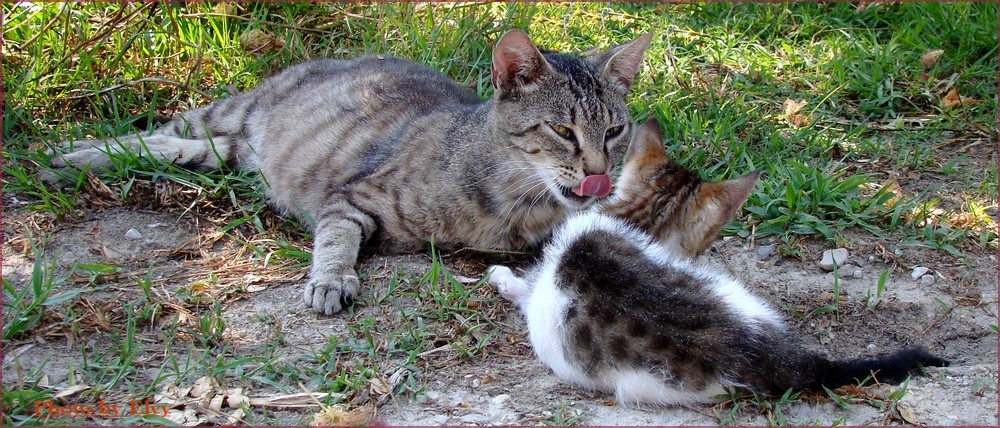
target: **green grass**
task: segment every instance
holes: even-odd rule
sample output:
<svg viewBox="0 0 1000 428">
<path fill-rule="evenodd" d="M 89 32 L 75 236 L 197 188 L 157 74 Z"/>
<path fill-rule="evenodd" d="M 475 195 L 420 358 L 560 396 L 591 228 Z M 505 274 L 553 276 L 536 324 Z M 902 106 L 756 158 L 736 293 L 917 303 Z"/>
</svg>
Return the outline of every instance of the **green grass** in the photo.
<svg viewBox="0 0 1000 428">
<path fill-rule="evenodd" d="M 96 202 L 167 211 L 201 218 L 264 264 L 292 271 L 310 263 L 308 233 L 292 221 L 280 218 L 263 203 L 261 187 L 252 173 L 228 171 L 192 172 L 129 153 L 116 156 L 113 168 L 66 177 L 71 185 L 62 189 L 46 188 L 38 177 L 50 161 L 45 150 L 67 140 L 114 135 L 146 128 L 165 116 L 246 90 L 286 66 L 315 57 L 343 58 L 372 53 L 397 55 L 427 64 L 486 97 L 490 95 L 490 47 L 507 29 L 524 28 L 541 47 L 575 53 L 624 42 L 650 30 L 655 36 L 629 101 L 635 119 L 659 118 L 672 157 L 710 179 L 732 178 L 757 169 L 764 173 L 740 217 L 724 231 L 746 239 L 778 236 L 792 253 L 803 239 L 839 245 L 852 233 L 953 255 L 996 248 L 997 142 L 997 4 L 988 3 L 577 4 L 400 4 L 312 3 L 194 4 L 4 3 L 3 110 L 3 190 L 56 224 L 71 224 Z M 428 272 L 390 274 L 387 288 L 362 304 L 389 309 L 400 321 L 387 324 L 352 312 L 349 330 L 308 352 L 287 355 L 280 332 L 250 352 L 231 343 L 221 307 L 197 292 L 200 288 L 224 289 L 210 299 L 244 292 L 209 272 L 169 296 L 158 294 L 151 266 L 112 314 L 114 330 L 94 334 L 101 344 L 76 343 L 74 350 L 86 361 L 78 370 L 95 395 L 148 397 L 167 383 L 188 384 L 208 373 L 238 385 L 297 393 L 299 383 L 309 390 L 346 394 L 326 402 L 348 401 L 395 375 L 390 394 L 418 395 L 426 371 L 485 355 L 503 329 L 481 309 L 496 302 L 484 283 L 462 283 L 433 251 Z M 32 278 L 19 288 L 4 278 L 4 347 L 31 339 L 39 326 L 87 329 L 79 296 L 105 288 L 105 279 L 126 271 L 118 265 L 77 265 L 74 273 L 87 279 L 83 290 L 68 291 L 40 251 L 35 251 Z M 4 424 L 35 423 L 26 403 L 52 395 L 29 372 L 4 388 Z M 976 102 L 958 109 L 945 109 L 942 98 L 952 89 Z M 757 409 L 772 423 L 785 423 L 781 407 L 790 397 Z M 563 406 L 545 423 L 574 424 L 581 415 Z M 931 48 L 945 51 L 933 65 L 921 65 L 921 56 Z M 254 51 L 243 40 L 256 33 L 269 47 Z M 153 374 L 135 368 L 136 361 L 155 360 Z M 278 314 L 262 314 L 261 326 L 278 324 Z M 878 304 L 885 280 L 881 279 L 868 304 Z M 806 101 L 799 111 L 786 111 L 787 100 Z M 272 420 L 262 411 L 248 417 L 251 422 Z M 193 315 L 182 322 L 173 304 Z M 719 420 L 734 417 L 745 401 Z"/>
<path fill-rule="evenodd" d="M 4 107 L 5 188 L 32 197 L 32 208 L 65 217 L 83 204 L 75 195 L 86 182 L 78 176 L 71 191 L 59 192 L 43 187 L 31 172 L 47 162 L 40 149 L 70 138 L 116 134 L 159 117 L 227 95 L 226 84 L 244 91 L 286 65 L 314 57 L 346 57 L 369 53 L 395 54 L 430 65 L 488 97 L 490 46 L 507 28 L 527 28 L 542 47 L 574 52 L 625 41 L 647 30 L 656 34 L 631 99 L 636 118 L 660 117 L 675 157 L 710 178 L 732 177 L 756 168 L 767 173 L 747 204 L 749 216 L 728 226 L 726 233 L 779 235 L 786 241 L 802 235 L 834 240 L 853 227 L 876 233 L 899 231 L 930 247 L 996 244 L 994 227 L 979 227 L 988 237 L 970 240 L 961 234 L 922 233 L 906 210 L 934 197 L 943 197 L 948 213 L 965 213 L 961 198 L 972 198 L 987 206 L 995 206 L 995 162 L 983 162 L 992 172 L 958 167 L 969 155 L 950 156 L 934 148 L 948 140 L 972 143 L 980 139 L 996 145 L 996 4 L 742 4 L 661 5 L 657 4 L 511 4 L 469 5 L 387 4 L 383 5 L 282 3 L 243 5 L 5 5 L 9 17 L 5 35 L 11 47 L 3 77 L 10 100 Z M 192 173 L 131 156 L 99 178 L 124 187 L 131 178 L 165 178 L 205 192 L 204 198 L 227 198 L 238 211 L 227 222 L 232 227 L 248 223 L 260 228 L 258 191 L 241 175 Z M 891 193 L 862 194 L 863 187 L 879 186 L 892 171 L 927 172 L 937 182 L 979 183 L 980 188 L 942 189 L 939 195 L 926 194 L 924 184 L 902 185 L 905 202 L 894 211 L 877 209 Z M 795 127 L 783 119 L 782 106 L 786 99 L 804 100 L 812 122 Z M 241 38 L 262 29 L 283 47 L 249 52 Z M 979 102 L 959 110 L 941 110 L 943 90 L 953 88 Z M 923 51 L 940 48 L 945 51 L 931 68 L 919 64 Z M 109 31 L 112 24 L 127 21 L 126 31 Z"/>
</svg>

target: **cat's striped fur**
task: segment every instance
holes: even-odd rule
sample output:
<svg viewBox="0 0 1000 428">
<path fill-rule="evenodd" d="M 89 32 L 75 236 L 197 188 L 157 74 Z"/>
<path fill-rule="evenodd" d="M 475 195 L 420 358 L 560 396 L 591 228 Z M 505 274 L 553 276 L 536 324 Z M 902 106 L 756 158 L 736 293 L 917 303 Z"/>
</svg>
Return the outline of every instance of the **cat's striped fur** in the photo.
<svg viewBox="0 0 1000 428">
<path fill-rule="evenodd" d="M 689 261 L 704 250 L 749 195 L 759 174 L 755 173 L 725 182 L 708 182 L 668 160 L 657 124 L 652 120 L 636 131 L 627 152 L 615 194 L 609 201 L 586 212 L 573 215 L 554 232 L 553 238 L 545 247 L 542 262 L 531 269 L 523 280 L 504 266 L 492 266 L 489 279 L 505 297 L 517 304 L 525 315 L 536 355 L 562 379 L 579 386 L 612 392 L 621 403 L 662 405 L 703 403 L 733 386 L 741 386 L 757 393 L 782 394 L 789 389 L 819 391 L 874 377 L 882 382 L 897 383 L 921 366 L 940 366 L 948 363 L 920 348 L 907 349 L 885 356 L 834 361 L 806 348 L 788 331 L 778 313 L 732 277 Z"/>
<path fill-rule="evenodd" d="M 523 31 L 513 30 L 499 39 L 492 57 L 494 97 L 486 102 L 439 73 L 406 60 L 385 56 L 370 56 L 349 60 L 315 60 L 289 68 L 250 91 L 182 114 L 145 137 L 130 135 L 110 141 L 78 141 L 71 145 L 75 151 L 54 158 L 53 167 L 110 166 L 109 152 L 146 151 L 154 157 L 193 168 L 214 169 L 223 164 L 259 171 L 267 184 L 269 202 L 282 211 L 296 216 L 314 229 L 313 263 L 304 294 L 305 302 L 317 312 L 333 314 L 355 299 L 359 284 L 354 268 L 361 243 L 372 240 L 384 251 L 420 250 L 433 235 L 438 248 L 521 249 L 544 238 L 570 212 L 589 206 L 596 198 L 574 194 L 571 189 L 589 175 L 607 174 L 614 164 L 608 153 L 631 133 L 631 118 L 624 100 L 651 38 L 649 34 L 586 59 L 555 53 L 542 55 Z"/>
</svg>

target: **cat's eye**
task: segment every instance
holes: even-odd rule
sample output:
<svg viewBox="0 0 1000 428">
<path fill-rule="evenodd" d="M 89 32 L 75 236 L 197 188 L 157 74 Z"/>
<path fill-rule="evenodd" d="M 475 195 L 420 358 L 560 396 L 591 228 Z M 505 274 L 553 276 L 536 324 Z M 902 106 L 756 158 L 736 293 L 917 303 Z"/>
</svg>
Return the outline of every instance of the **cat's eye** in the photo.
<svg viewBox="0 0 1000 428">
<path fill-rule="evenodd" d="M 605 136 L 605 139 L 608 139 L 616 137 L 621 134 L 623 130 L 623 126 L 619 125 L 617 125 L 607 129 Z"/>
<path fill-rule="evenodd" d="M 550 128 L 557 134 L 561 137 L 570 140 L 574 140 L 575 138 L 573 131 L 569 128 L 561 125 L 555 124 L 549 124 Z"/>
</svg>

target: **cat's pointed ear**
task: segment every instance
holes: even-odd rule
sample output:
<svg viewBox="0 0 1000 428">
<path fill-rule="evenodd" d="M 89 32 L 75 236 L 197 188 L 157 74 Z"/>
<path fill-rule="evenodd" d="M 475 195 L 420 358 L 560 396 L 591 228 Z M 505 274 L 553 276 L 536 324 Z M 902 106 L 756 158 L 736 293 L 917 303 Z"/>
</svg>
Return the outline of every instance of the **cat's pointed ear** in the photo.
<svg viewBox="0 0 1000 428">
<path fill-rule="evenodd" d="M 530 40 L 527 34 L 523 30 L 514 29 L 503 35 L 494 48 L 492 60 L 492 83 L 494 87 L 502 96 L 515 90 L 524 88 L 532 84 L 545 73 L 549 71 L 551 67 L 534 44 Z"/>
<path fill-rule="evenodd" d="M 652 161 L 659 162 L 667 161 L 667 153 L 663 143 L 661 131 L 658 121 L 654 118 L 649 118 L 646 122 L 641 125 L 634 131 L 624 158 L 624 164 L 628 164 L 637 160 L 644 160 L 644 164 Z"/>
<path fill-rule="evenodd" d="M 693 257 L 702 252 L 710 244 L 725 225 L 732 219 L 748 198 L 760 174 L 757 170 L 739 178 L 718 182 L 705 182 L 700 185 L 693 205 L 686 210 L 686 217 L 682 223 L 687 226 L 683 232 L 685 236 L 682 245 L 689 256 Z"/>
<path fill-rule="evenodd" d="M 626 88 L 631 87 L 643 58 L 644 54 L 652 39 L 653 33 L 646 33 L 631 42 L 614 47 L 597 55 L 593 59 L 601 71 L 612 77 Z"/>
<path fill-rule="evenodd" d="M 722 219 L 723 223 L 732 220 L 736 213 L 742 206 L 748 198 L 753 189 L 760 174 L 760 171 L 754 171 L 738 178 L 719 182 L 704 183 L 699 193 L 705 193 L 713 199 L 719 210 L 718 216 Z"/>
</svg>

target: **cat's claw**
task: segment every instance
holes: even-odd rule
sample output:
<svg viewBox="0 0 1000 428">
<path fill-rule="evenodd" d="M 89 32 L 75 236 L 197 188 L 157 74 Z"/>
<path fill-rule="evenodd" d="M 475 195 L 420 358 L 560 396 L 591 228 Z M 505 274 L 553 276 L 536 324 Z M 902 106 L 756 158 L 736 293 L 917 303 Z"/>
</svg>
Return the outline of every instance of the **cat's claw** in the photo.
<svg viewBox="0 0 1000 428">
<path fill-rule="evenodd" d="M 328 315 L 336 314 L 353 303 L 357 295 L 359 287 L 359 281 L 356 275 L 352 273 L 340 275 L 339 282 L 333 278 L 311 278 L 306 284 L 304 294 L 305 303 L 317 313 Z"/>
<path fill-rule="evenodd" d="M 514 274 L 512 270 L 507 267 L 498 265 L 495 265 L 488 268 L 489 282 L 497 288 L 498 292 L 506 299 L 518 305 L 522 299 L 526 296 L 529 290 L 527 284 L 520 278 Z"/>
</svg>

